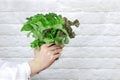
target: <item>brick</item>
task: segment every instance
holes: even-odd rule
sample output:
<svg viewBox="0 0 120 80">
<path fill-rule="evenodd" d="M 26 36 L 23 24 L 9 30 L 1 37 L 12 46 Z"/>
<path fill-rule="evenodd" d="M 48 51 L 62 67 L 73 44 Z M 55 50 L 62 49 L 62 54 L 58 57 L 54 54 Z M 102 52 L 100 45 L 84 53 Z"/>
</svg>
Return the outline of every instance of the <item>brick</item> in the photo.
<svg viewBox="0 0 120 80">
<path fill-rule="evenodd" d="M 102 1 L 100 0 L 83 0 L 85 1 L 79 0 L 80 1 L 76 0 L 70 0 L 69 2 L 67 1 L 61 0 L 58 2 L 60 2 L 63 8 L 62 7 L 63 10 L 72 11 L 77 11 L 92 12 L 109 12 L 120 11 L 120 7 L 119 3 L 120 1 L 118 0 L 109 0 L 111 1 L 107 0 Z"/>
<path fill-rule="evenodd" d="M 58 61 L 56 61 L 56 63 L 52 65 L 51 69 L 52 68 L 59 69 L 59 68 L 70 69 L 119 69 L 120 67 L 120 59 L 118 58 L 112 58 L 114 59 L 110 58 L 62 58 Z"/>
<path fill-rule="evenodd" d="M 14 35 L 26 35 L 27 32 L 22 32 L 20 31 L 23 25 L 19 24 L 0 24 L 0 35 L 9 35 L 7 36 L 11 35 L 9 36 Z"/>
<path fill-rule="evenodd" d="M 71 39 L 69 44 L 65 46 L 80 47 L 87 47 L 85 46 L 92 47 L 119 47 L 120 46 L 119 42 L 120 44 L 119 38 L 120 40 L 120 36 L 77 36 L 73 39 Z M 0 47 L 20 47 L 18 46 L 28 47 L 29 46 L 31 41 L 33 41 L 33 38 L 28 38 L 25 36 L 0 36 Z"/>
<path fill-rule="evenodd" d="M 70 46 L 83 47 L 87 46 L 92 47 L 90 46 L 94 47 L 92 46 L 96 47 L 94 46 L 99 47 L 112 47 L 119 46 L 119 36 L 104 36 L 100 35 L 102 36 L 76 36 L 76 38 L 75 39 L 71 39 L 69 44 L 67 45 Z M 78 41 L 79 41 L 79 42 L 78 43 Z"/>
<path fill-rule="evenodd" d="M 99 35 L 97 36 L 101 35 L 103 35 L 107 36 L 105 35 L 110 36 L 119 36 L 120 34 L 120 30 L 119 26 L 120 26 L 119 24 L 81 24 L 79 28 L 73 27 L 72 27 L 76 34 L 77 35 L 84 35 L 82 36 L 86 35 L 84 36 L 89 35 Z M 26 35 L 27 32 L 22 32 L 20 31 L 23 25 L 24 24 L 0 24 L 0 35 L 22 35 L 20 36 Z"/>
<path fill-rule="evenodd" d="M 77 69 L 48 69 L 44 71 L 40 73 L 40 74 L 35 76 L 35 80 L 36 78 L 39 79 L 37 78 L 42 79 L 46 78 L 44 79 L 48 78 L 46 79 L 52 79 L 56 78 L 61 80 L 62 79 L 68 79 L 66 80 L 71 79 L 76 79 L 74 80 L 79 79 L 79 70 Z"/>
<path fill-rule="evenodd" d="M 26 47 L 30 46 L 30 42 L 34 39 L 32 38 L 28 38 L 25 36 L 1 36 L 0 42 L 1 40 L 0 45 L 2 47 L 6 47 L 4 46 L 9 47 L 15 47 L 20 45 L 21 48 L 22 46 L 24 47 L 28 46 Z M 2 44 L 3 43 L 5 44 Z"/>
<path fill-rule="evenodd" d="M 72 13 L 66 12 L 57 12 L 57 13 L 67 17 L 67 18 L 71 20 L 77 19 L 81 22 L 80 23 L 84 24 L 82 23 L 89 24 L 94 23 L 92 24 L 99 23 L 104 23 L 106 19 L 105 18 L 106 14 L 102 12 L 96 12 L 98 13 L 94 12 L 70 12 Z M 46 12 L 0 12 L 0 18 L 1 16 L 0 20 L 0 24 L 23 24 L 24 23 L 26 18 L 30 16 L 34 15 L 38 13 L 48 13 Z"/>
<path fill-rule="evenodd" d="M 87 69 L 83 69 L 79 71 L 80 75 L 79 73 L 79 80 L 82 80 L 80 79 L 85 80 L 119 80 L 120 78 L 119 73 L 120 75 L 120 69 L 91 69 L 85 70 Z"/>
<path fill-rule="evenodd" d="M 107 16 L 106 14 L 106 18 L 105 23 L 118 24 L 120 23 L 119 21 L 120 17 L 118 16 L 120 16 L 120 12 L 110 12 L 110 14 L 109 12 Z"/>
<path fill-rule="evenodd" d="M 116 70 L 112 69 L 80 69 L 79 72 L 77 70 L 71 69 L 73 70 L 65 69 L 59 69 L 53 70 L 55 69 L 48 69 L 50 70 L 46 70 L 45 72 L 40 73 L 40 75 L 35 76 L 35 79 L 40 79 L 44 80 L 48 79 L 52 79 L 56 78 L 60 80 L 64 79 L 71 80 L 82 80 L 80 79 L 85 80 L 119 80 L 120 78 L 119 73 L 120 75 L 120 69 L 114 69 Z M 79 79 L 78 77 L 79 75 Z"/>
<path fill-rule="evenodd" d="M 47 12 L 52 11 L 56 10 L 55 11 L 59 10 L 60 7 L 58 6 L 55 5 L 59 5 L 58 2 L 57 4 L 55 0 L 52 1 L 48 0 L 47 2 L 45 1 L 40 1 L 26 0 L 22 1 L 20 0 L 14 1 L 16 0 L 1 0 L 0 3 L 0 11 L 24 11 L 22 12 L 27 11 L 49 11 Z"/>
<path fill-rule="evenodd" d="M 119 26 L 120 26 L 119 24 L 81 24 L 79 28 L 73 27 L 72 27 L 76 34 L 77 35 L 100 35 L 115 36 L 119 36 L 120 34 L 120 30 Z M 22 27 L 22 24 L 0 24 L 0 35 L 23 35 L 21 36 L 26 35 L 27 32 L 22 32 L 20 31 Z"/>
<path fill-rule="evenodd" d="M 63 53 L 61 57 L 64 58 L 120 58 L 119 53 L 120 52 L 120 48 L 118 47 L 66 47 L 64 48 L 62 53 Z M 1 52 L 0 56 L 1 58 L 5 57 L 3 58 L 12 58 L 10 57 L 15 58 L 19 58 L 17 57 L 22 58 L 26 58 L 33 57 L 33 49 L 32 49 L 29 47 L 0 47 L 0 54 Z M 3 53 L 5 54 L 2 54 Z"/>
<path fill-rule="evenodd" d="M 70 12 L 75 11 L 79 11 L 94 12 L 102 11 L 107 12 L 116 11 L 120 11 L 120 4 L 119 6 L 120 1 L 118 0 L 109 0 L 111 1 L 107 0 L 102 1 L 100 0 L 84 0 L 86 1 L 78 0 L 73 0 L 67 1 L 61 0 L 59 1 L 55 0 L 49 1 L 51 0 L 47 0 L 47 3 L 46 1 L 42 1 L 24 0 L 25 1 L 18 0 L 14 1 L 16 0 L 1 0 L 0 3 L 0 11 L 13 11 L 26 12 L 30 11 L 28 12 L 32 11 L 30 12 L 41 11 L 49 11 L 47 12 L 55 11 Z M 26 7 L 27 5 L 27 9 Z"/>
<path fill-rule="evenodd" d="M 61 58 L 53 64 L 49 69 L 71 69 L 69 70 L 75 69 L 79 69 L 77 70 L 82 69 L 120 69 L 120 59 L 118 58 Z M 20 62 L 18 63 L 29 61 L 33 59 L 31 58 L 0 58 L 0 59 L 5 60 L 7 60 L 11 62 Z"/>
<path fill-rule="evenodd" d="M 120 58 L 119 51 L 120 53 L 120 48 L 118 47 L 64 47 L 63 49 L 61 58 Z M 19 58 L 17 57 L 22 58 L 29 58 L 33 57 L 33 49 L 32 49 L 29 47 L 0 47 L 0 54 L 1 52 L 0 57 L 3 58 Z"/>
<path fill-rule="evenodd" d="M 118 12 L 107 12 L 109 13 L 101 12 L 70 12 L 72 13 L 68 12 L 55 12 L 62 15 L 66 17 L 71 20 L 77 19 L 79 20 L 81 24 L 106 24 L 104 23 L 108 24 L 112 23 L 111 24 L 117 23 L 118 25 L 119 21 L 119 17 L 120 13 Z M 22 24 L 27 20 L 25 20 L 26 18 L 36 14 L 39 13 L 49 13 L 47 12 L 0 12 L 0 18 L 1 16 L 0 20 L 0 24 Z"/>
<path fill-rule="evenodd" d="M 119 37 L 120 34 L 120 30 L 119 26 L 120 26 L 119 24 L 81 24 L 79 28 L 73 28 L 76 34 L 79 35 L 99 35 L 97 36 L 102 35 L 116 36 L 118 35 Z"/>
<path fill-rule="evenodd" d="M 120 58 L 120 54 L 119 56 L 120 52 L 120 48 L 118 47 L 65 47 L 63 50 L 62 58 Z"/>
<path fill-rule="evenodd" d="M 0 58 L 32 58 L 34 54 L 33 51 L 34 53 L 33 49 L 32 49 L 29 47 L 0 47 L 0 51 L 1 55 L 0 53 Z"/>
</svg>

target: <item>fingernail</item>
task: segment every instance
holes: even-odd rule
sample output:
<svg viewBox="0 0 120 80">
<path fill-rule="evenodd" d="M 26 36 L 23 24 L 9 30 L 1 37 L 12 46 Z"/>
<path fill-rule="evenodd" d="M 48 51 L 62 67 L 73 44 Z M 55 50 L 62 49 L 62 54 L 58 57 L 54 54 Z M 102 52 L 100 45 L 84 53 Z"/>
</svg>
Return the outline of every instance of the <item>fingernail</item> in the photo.
<svg viewBox="0 0 120 80">
<path fill-rule="evenodd" d="M 54 44 L 55 46 L 55 43 L 51 43 L 49 47 L 53 46 Z"/>
</svg>

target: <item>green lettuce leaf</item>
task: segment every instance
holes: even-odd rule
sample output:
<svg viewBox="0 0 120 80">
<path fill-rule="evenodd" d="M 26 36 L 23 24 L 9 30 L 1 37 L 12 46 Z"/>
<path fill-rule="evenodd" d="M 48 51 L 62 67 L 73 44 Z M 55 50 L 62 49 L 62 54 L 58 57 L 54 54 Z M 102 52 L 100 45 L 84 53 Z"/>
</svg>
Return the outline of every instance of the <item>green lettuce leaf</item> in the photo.
<svg viewBox="0 0 120 80">
<path fill-rule="evenodd" d="M 35 40 L 31 42 L 30 46 L 33 48 L 40 48 L 42 44 L 49 43 L 55 43 L 55 44 L 60 46 L 61 45 L 67 44 L 69 43 L 69 39 L 71 38 L 75 38 L 75 36 L 76 36 L 71 27 L 72 26 L 80 27 L 79 26 L 79 21 L 77 20 L 73 21 L 73 22 L 69 20 L 65 17 L 63 17 L 60 15 L 58 15 L 54 13 L 50 13 L 46 14 L 37 14 L 26 19 L 28 20 L 26 21 L 21 29 L 21 31 L 28 31 L 27 37 L 28 37 L 32 36 L 34 39 Z"/>
</svg>

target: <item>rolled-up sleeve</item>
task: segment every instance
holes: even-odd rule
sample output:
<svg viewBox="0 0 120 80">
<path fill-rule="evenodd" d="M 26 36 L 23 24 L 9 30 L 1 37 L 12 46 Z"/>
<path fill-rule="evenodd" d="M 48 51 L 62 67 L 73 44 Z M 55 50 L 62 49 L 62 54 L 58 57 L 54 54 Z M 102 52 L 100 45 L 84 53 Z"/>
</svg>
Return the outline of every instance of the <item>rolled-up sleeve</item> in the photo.
<svg viewBox="0 0 120 80">
<path fill-rule="evenodd" d="M 29 64 L 27 62 L 21 63 L 17 64 L 19 63 L 15 63 L 3 61 L 0 60 L 0 80 L 29 80 L 30 78 L 31 71 L 30 68 Z"/>
</svg>

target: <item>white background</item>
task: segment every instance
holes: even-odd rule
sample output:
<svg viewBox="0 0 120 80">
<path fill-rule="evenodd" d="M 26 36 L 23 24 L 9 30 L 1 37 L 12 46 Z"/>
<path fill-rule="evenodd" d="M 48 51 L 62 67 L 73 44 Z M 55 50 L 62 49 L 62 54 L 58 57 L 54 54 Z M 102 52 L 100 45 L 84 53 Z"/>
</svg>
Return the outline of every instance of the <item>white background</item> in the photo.
<svg viewBox="0 0 120 80">
<path fill-rule="evenodd" d="M 33 51 L 29 46 L 29 44 L 31 40 L 26 37 L 26 33 L 22 32 L 20 32 L 20 30 L 24 22 L 26 21 L 25 18 L 35 14 L 38 13 L 42 13 L 55 12 L 64 16 L 68 17 L 70 20 L 79 19 L 79 20 L 81 24 L 79 28 L 74 28 L 75 31 L 77 35 L 76 38 L 71 40 L 69 44 L 64 48 L 62 57 L 57 61 L 48 69 L 33 77 L 32 80 L 120 80 L 120 0 L 0 0 L 0 57 L 4 60 L 19 62 L 22 62 L 31 60 L 33 56 Z"/>
</svg>

